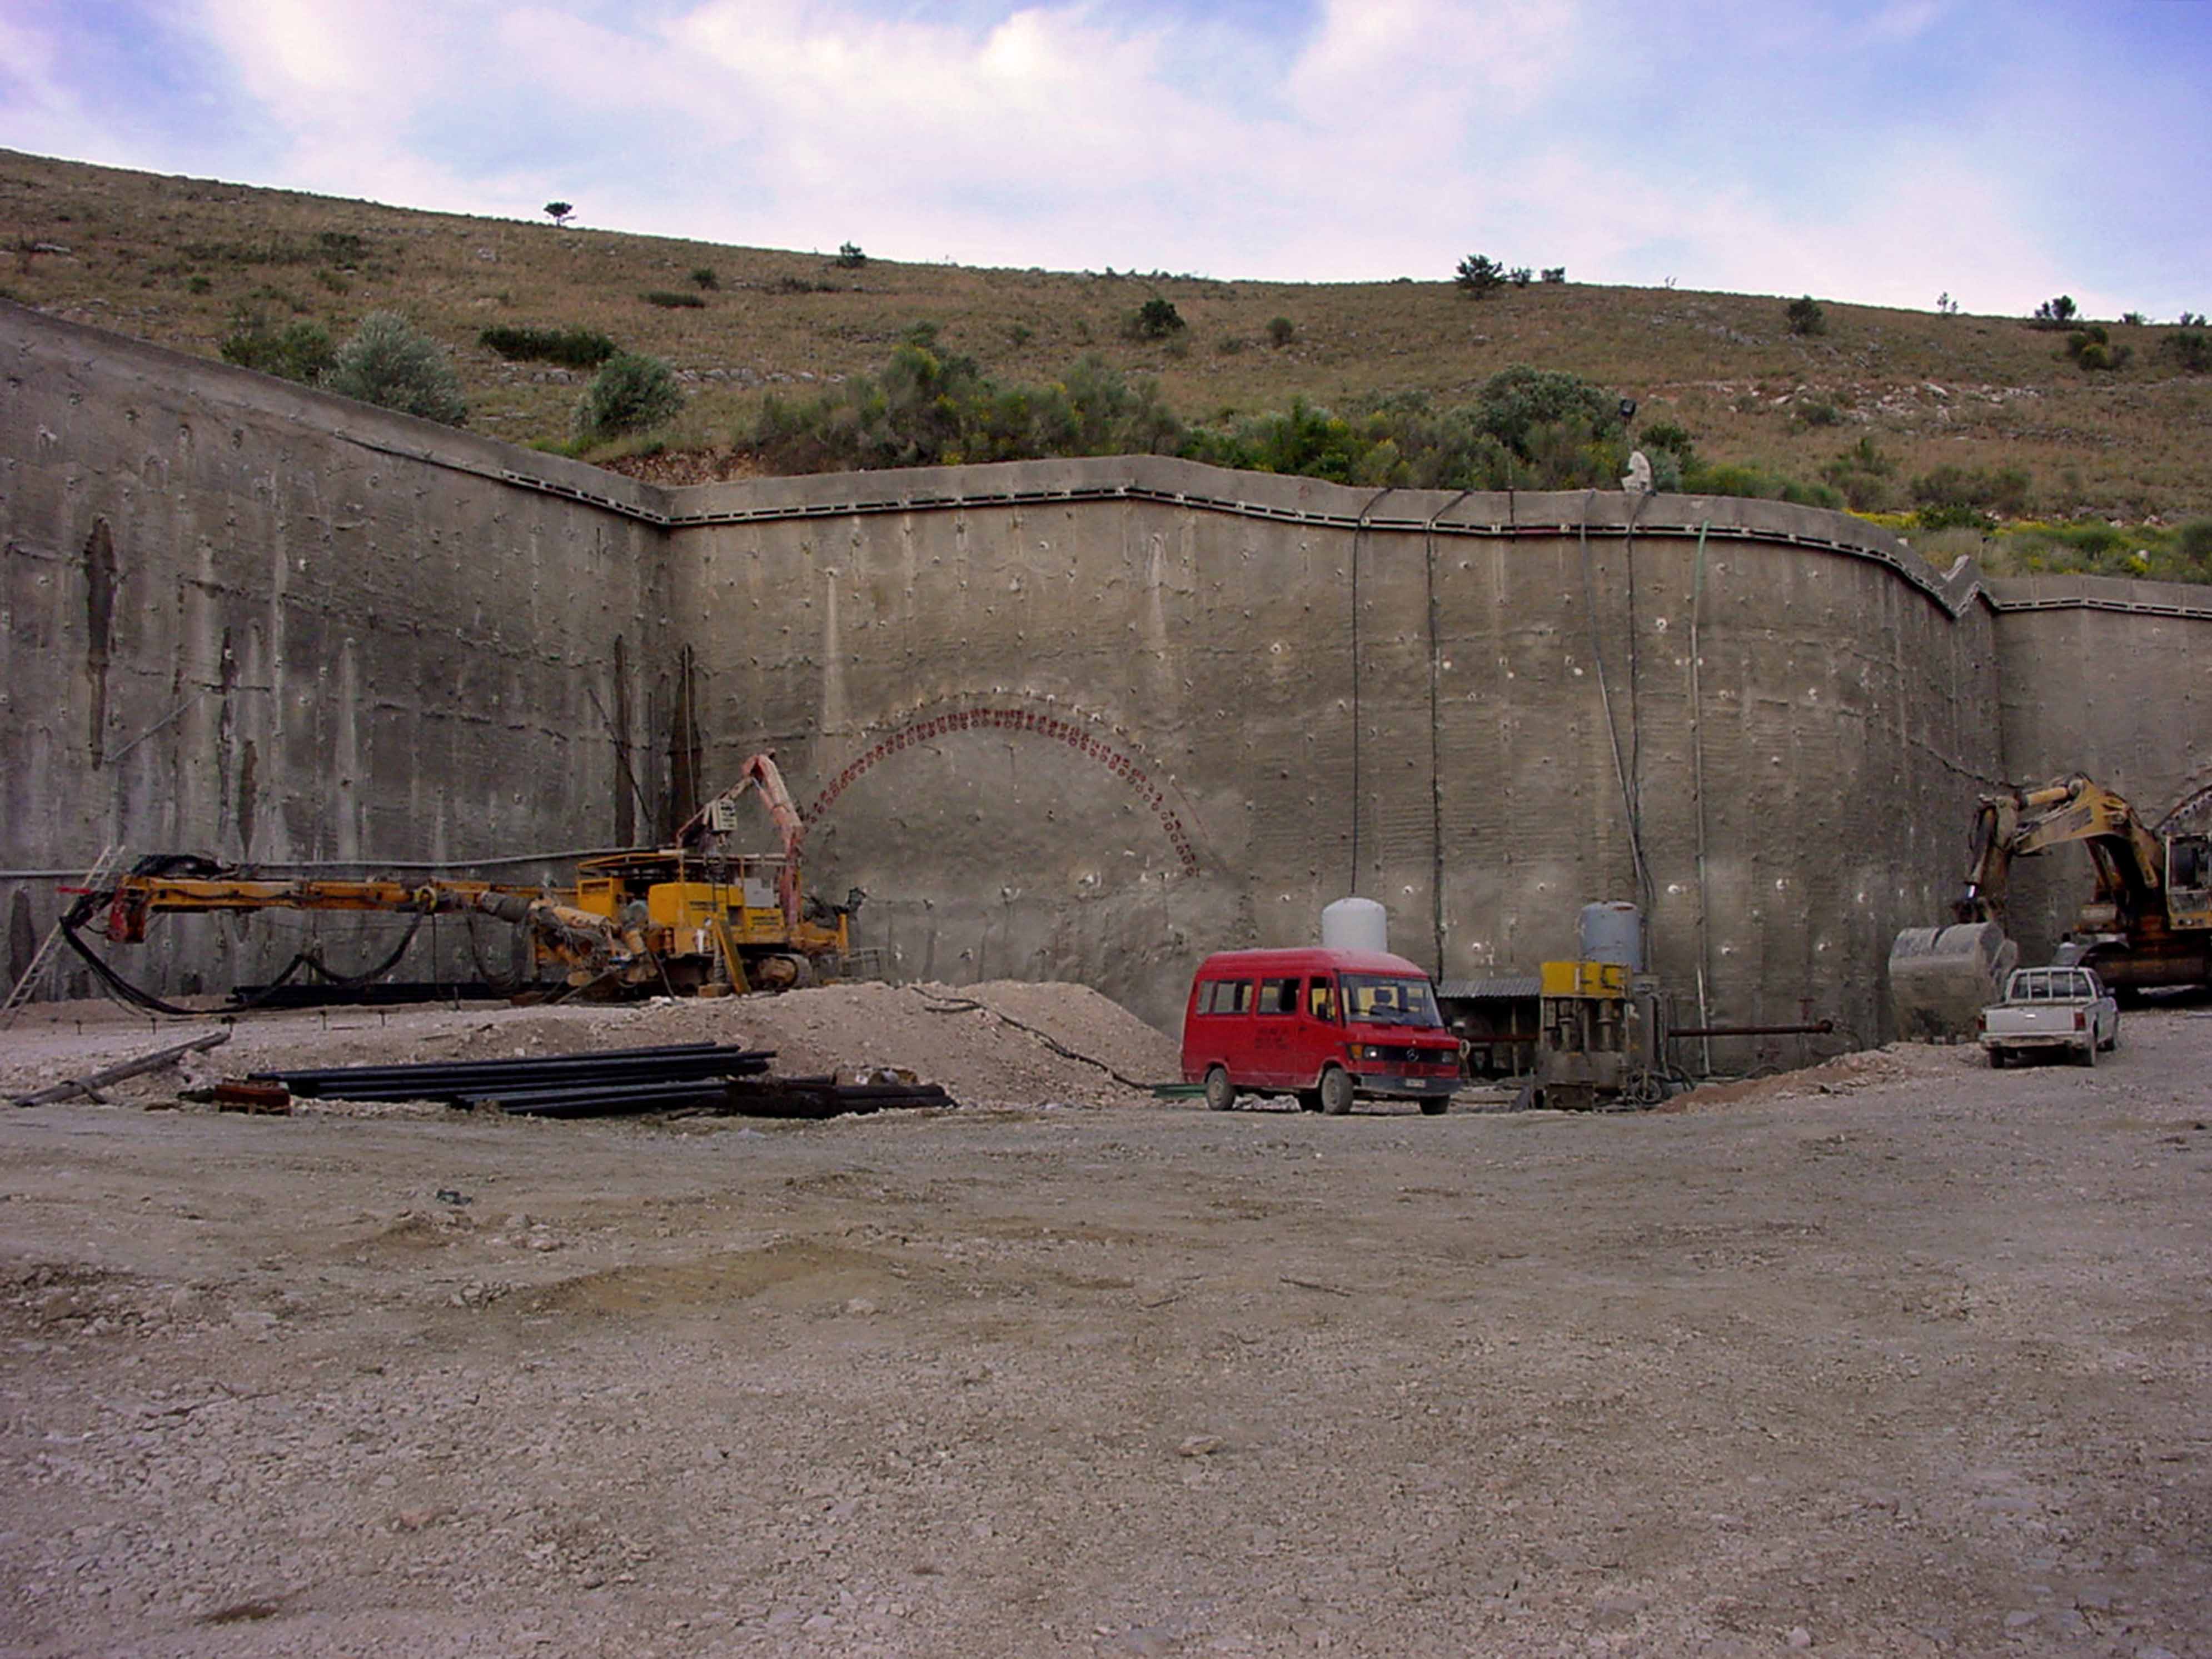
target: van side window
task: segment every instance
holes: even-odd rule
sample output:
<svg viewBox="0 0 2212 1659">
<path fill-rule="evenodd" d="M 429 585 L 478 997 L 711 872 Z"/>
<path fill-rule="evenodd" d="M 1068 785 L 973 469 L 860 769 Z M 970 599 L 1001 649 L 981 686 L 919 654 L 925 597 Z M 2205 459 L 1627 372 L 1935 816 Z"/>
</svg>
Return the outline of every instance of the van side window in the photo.
<svg viewBox="0 0 2212 1659">
<path fill-rule="evenodd" d="M 1317 1020 L 1333 1024 L 1338 1021 L 1334 981 L 1328 978 L 1313 978 L 1307 982 L 1307 1010 L 1310 1017 Z"/>
<path fill-rule="evenodd" d="M 1245 1013 L 1252 1007 L 1252 983 L 1248 981 L 1218 981 L 1207 983 L 1199 1012 L 1202 1014 L 1224 1015 Z"/>
<path fill-rule="evenodd" d="M 1297 1007 L 1298 981 L 1295 978 L 1262 979 L 1260 985 L 1259 1011 L 1262 1015 L 1294 1014 Z"/>
</svg>

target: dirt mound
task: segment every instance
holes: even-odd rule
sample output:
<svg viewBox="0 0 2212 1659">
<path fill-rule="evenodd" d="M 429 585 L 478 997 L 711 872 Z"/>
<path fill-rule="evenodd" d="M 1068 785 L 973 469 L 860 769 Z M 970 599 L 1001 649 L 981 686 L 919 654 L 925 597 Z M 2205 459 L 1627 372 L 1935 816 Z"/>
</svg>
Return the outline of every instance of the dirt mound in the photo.
<svg viewBox="0 0 2212 1659">
<path fill-rule="evenodd" d="M 795 1078 L 887 1066 L 908 1070 L 968 1105 L 1127 1104 L 1151 1099 L 1144 1087 L 1177 1076 L 1177 1045 L 1108 998 L 1079 984 L 995 981 L 979 986 L 844 984 L 771 995 L 516 1009 L 501 1006 L 289 1012 L 240 1019 L 228 1043 L 168 1070 L 104 1091 L 118 1104 L 174 1100 L 178 1089 L 251 1073 L 377 1065 L 538 1057 L 701 1040 L 775 1051 L 775 1073 Z M 0 1064 L 0 1090 L 38 1088 L 162 1046 L 175 1036 L 88 1010 L 84 1018 L 53 1012 Z M 303 1109 L 379 1115 L 417 1115 L 437 1108 L 302 1103 Z"/>
<path fill-rule="evenodd" d="M 605 1041 L 629 1044 L 709 1039 L 775 1050 L 778 1075 L 802 1076 L 876 1066 L 902 1067 L 945 1087 L 964 1103 L 1117 1103 L 1137 1097 L 1142 1086 L 1176 1077 L 1176 1044 L 1103 995 L 1079 985 L 996 981 L 979 986 L 850 984 L 741 999 L 656 1002 L 628 1012 L 620 1035 Z"/>
<path fill-rule="evenodd" d="M 1705 1085 L 1684 1093 L 1657 1109 L 1669 1113 L 1698 1112 L 1748 1103 L 1813 1095 L 1847 1095 L 1870 1087 L 1949 1074 L 1965 1066 L 1982 1066 L 1979 1048 L 1898 1042 L 1882 1048 L 1850 1053 L 1812 1066 L 1775 1075 Z"/>
</svg>

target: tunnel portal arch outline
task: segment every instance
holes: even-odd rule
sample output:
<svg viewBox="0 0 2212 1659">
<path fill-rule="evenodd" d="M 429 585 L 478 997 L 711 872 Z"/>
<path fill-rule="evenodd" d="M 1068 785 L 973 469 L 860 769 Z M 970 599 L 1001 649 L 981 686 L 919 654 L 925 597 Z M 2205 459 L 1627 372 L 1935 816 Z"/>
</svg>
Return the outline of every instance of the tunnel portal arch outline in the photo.
<svg viewBox="0 0 2212 1659">
<path fill-rule="evenodd" d="M 1175 851 L 1183 874 L 1197 876 L 1202 867 L 1195 841 L 1173 795 L 1176 787 L 1144 764 L 1132 744 L 1118 735 L 1109 738 L 1094 717 L 1071 718 L 1058 707 L 1046 710 L 994 700 L 927 714 L 905 717 L 848 764 L 817 794 L 803 815 L 810 830 L 830 811 L 845 791 L 874 767 L 907 750 L 964 732 L 997 732 L 1061 743 L 1105 769 L 1124 783 L 1157 820 Z"/>
</svg>

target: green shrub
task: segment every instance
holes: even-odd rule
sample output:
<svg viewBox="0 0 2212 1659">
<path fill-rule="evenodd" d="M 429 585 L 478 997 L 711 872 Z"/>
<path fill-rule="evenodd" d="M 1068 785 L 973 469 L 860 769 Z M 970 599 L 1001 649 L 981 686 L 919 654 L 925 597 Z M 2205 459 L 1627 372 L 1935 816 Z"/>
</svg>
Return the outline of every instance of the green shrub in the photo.
<svg viewBox="0 0 2212 1659">
<path fill-rule="evenodd" d="M 706 304 L 703 296 L 695 292 L 653 290 L 643 293 L 639 296 L 647 303 L 664 308 L 702 308 Z"/>
<path fill-rule="evenodd" d="M 2069 336 L 2066 349 L 2068 356 L 2086 370 L 2117 369 L 2124 366 L 2132 356 L 2132 349 L 2125 345 L 2116 346 L 2111 343 L 2108 331 L 2102 325 L 2092 325 L 2074 330 Z"/>
<path fill-rule="evenodd" d="M 1481 300 L 1506 282 L 1507 275 L 1504 267 L 1483 254 L 1468 254 L 1455 266 L 1455 281 L 1462 292 Z"/>
<path fill-rule="evenodd" d="M 365 317 L 356 331 L 338 351 L 322 383 L 337 394 L 451 425 L 465 424 L 467 410 L 459 380 L 441 347 L 397 313 L 382 311 Z"/>
<path fill-rule="evenodd" d="M 1911 481 L 1911 497 L 1921 506 L 1932 507 L 1959 507 L 2015 516 L 2026 511 L 2032 486 L 2031 474 L 2024 468 L 2003 468 L 1992 472 L 1946 463 Z"/>
<path fill-rule="evenodd" d="M 612 339 L 600 332 L 579 326 L 561 329 L 499 325 L 484 328 L 478 336 L 479 344 L 511 361 L 544 361 L 580 368 L 595 368 L 615 355 L 618 348 Z"/>
<path fill-rule="evenodd" d="M 684 398 L 668 365 L 656 357 L 625 352 L 609 357 L 578 402 L 573 422 L 579 439 L 587 441 L 601 441 L 664 424 L 681 411 Z"/>
<path fill-rule="evenodd" d="M 1824 401 L 1815 401 L 1798 405 L 1795 412 L 1796 420 L 1802 425 L 1809 428 L 1831 428 L 1842 424 L 1842 415 L 1833 404 Z"/>
<path fill-rule="evenodd" d="M 259 313 L 252 313 L 239 319 L 237 327 L 219 343 L 222 360 L 255 371 L 305 383 L 313 383 L 333 367 L 337 354 L 328 330 L 317 322 L 299 322 L 275 330 Z"/>
<path fill-rule="evenodd" d="M 1965 529 L 1987 532 L 1995 531 L 1997 526 L 1993 517 L 1975 507 L 1960 503 L 1922 507 L 1914 514 L 1915 527 L 1924 532 Z"/>
<path fill-rule="evenodd" d="M 2071 296 L 2062 295 L 2039 304 L 2033 320 L 2039 326 L 2054 329 L 2071 326 L 2078 313 L 2078 307 Z"/>
<path fill-rule="evenodd" d="M 1656 422 L 1647 424 L 1638 436 L 1638 446 L 1648 453 L 1655 449 L 1662 449 L 1673 453 L 1686 466 L 1695 459 L 1695 436 L 1689 430 L 1676 422 Z"/>
<path fill-rule="evenodd" d="M 2201 328 L 2182 328 L 2168 332 L 2160 343 L 2160 351 L 2172 360 L 2183 372 L 2192 374 L 2212 372 L 2212 337 Z"/>
<path fill-rule="evenodd" d="M 1271 319 L 1265 326 L 1269 343 L 1279 349 L 1288 345 L 1296 335 L 1296 324 L 1287 316 L 1279 315 Z"/>
<path fill-rule="evenodd" d="M 1566 279 L 1566 266 L 1543 268 L 1540 273 L 1540 282 L 1548 284 L 1563 284 Z"/>
<path fill-rule="evenodd" d="M 340 265 L 357 264 L 367 257 L 368 245 L 365 238 L 358 234 L 324 229 L 317 234 L 317 246 L 323 257 Z"/>
<path fill-rule="evenodd" d="M 187 290 L 195 295 L 202 295 L 210 292 L 213 285 L 210 278 L 204 275 L 196 274 L 187 278 Z"/>
<path fill-rule="evenodd" d="M 1850 509 L 1864 513 L 1892 509 L 1897 500 L 1894 459 L 1880 448 L 1870 434 L 1861 436 L 1855 445 L 1821 468 L 1823 481 L 1841 492 Z"/>
<path fill-rule="evenodd" d="M 770 285 L 770 291 L 781 294 L 802 294 L 834 293 L 845 291 L 840 284 L 830 281 L 785 274 L 778 277 Z"/>
<path fill-rule="evenodd" d="M 690 275 L 690 280 L 698 288 L 704 290 L 717 290 L 720 287 L 718 273 L 713 266 L 702 266 L 693 269 Z"/>
<path fill-rule="evenodd" d="M 1187 326 L 1172 302 L 1156 295 L 1145 301 L 1130 317 L 1127 329 L 1133 337 L 1150 340 L 1163 339 L 1180 332 Z"/>
<path fill-rule="evenodd" d="M 857 270 L 865 267 L 869 259 L 858 244 L 848 241 L 841 245 L 834 263 L 840 268 Z"/>
<path fill-rule="evenodd" d="M 1808 295 L 1789 302 L 1785 309 L 1785 318 L 1790 332 L 1796 336 L 1808 337 L 1826 334 L 1826 325 L 1823 307 Z"/>
<path fill-rule="evenodd" d="M 1242 337 L 1231 336 L 1224 337 L 1217 343 L 1216 350 L 1218 355 L 1226 356 L 1240 355 L 1246 348 L 1248 342 Z"/>
</svg>

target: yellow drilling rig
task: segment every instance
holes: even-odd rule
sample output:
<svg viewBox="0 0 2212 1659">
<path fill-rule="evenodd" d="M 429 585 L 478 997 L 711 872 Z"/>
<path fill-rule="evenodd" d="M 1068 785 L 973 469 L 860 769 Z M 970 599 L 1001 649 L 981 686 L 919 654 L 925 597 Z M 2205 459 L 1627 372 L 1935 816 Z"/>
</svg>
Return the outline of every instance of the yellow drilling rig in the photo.
<svg viewBox="0 0 2212 1659">
<path fill-rule="evenodd" d="M 827 904 L 802 896 L 800 854 L 805 827 L 770 753 L 747 760 L 738 781 L 681 827 L 672 847 L 607 854 L 580 860 L 574 887 L 551 890 L 469 881 L 274 879 L 186 854 L 147 857 L 111 884 L 81 890 L 63 925 L 70 939 L 112 985 L 120 981 L 84 945 L 80 932 L 95 918 L 111 942 L 142 942 L 157 915 L 284 910 L 389 913 L 422 918 L 441 915 L 484 915 L 526 930 L 539 973 L 559 973 L 570 988 L 605 994 L 710 994 L 797 987 L 838 974 L 849 951 L 849 920 L 866 896 L 854 888 L 842 903 Z M 771 855 L 738 852 L 732 847 L 744 795 L 757 791 L 778 833 L 782 850 Z"/>
</svg>

